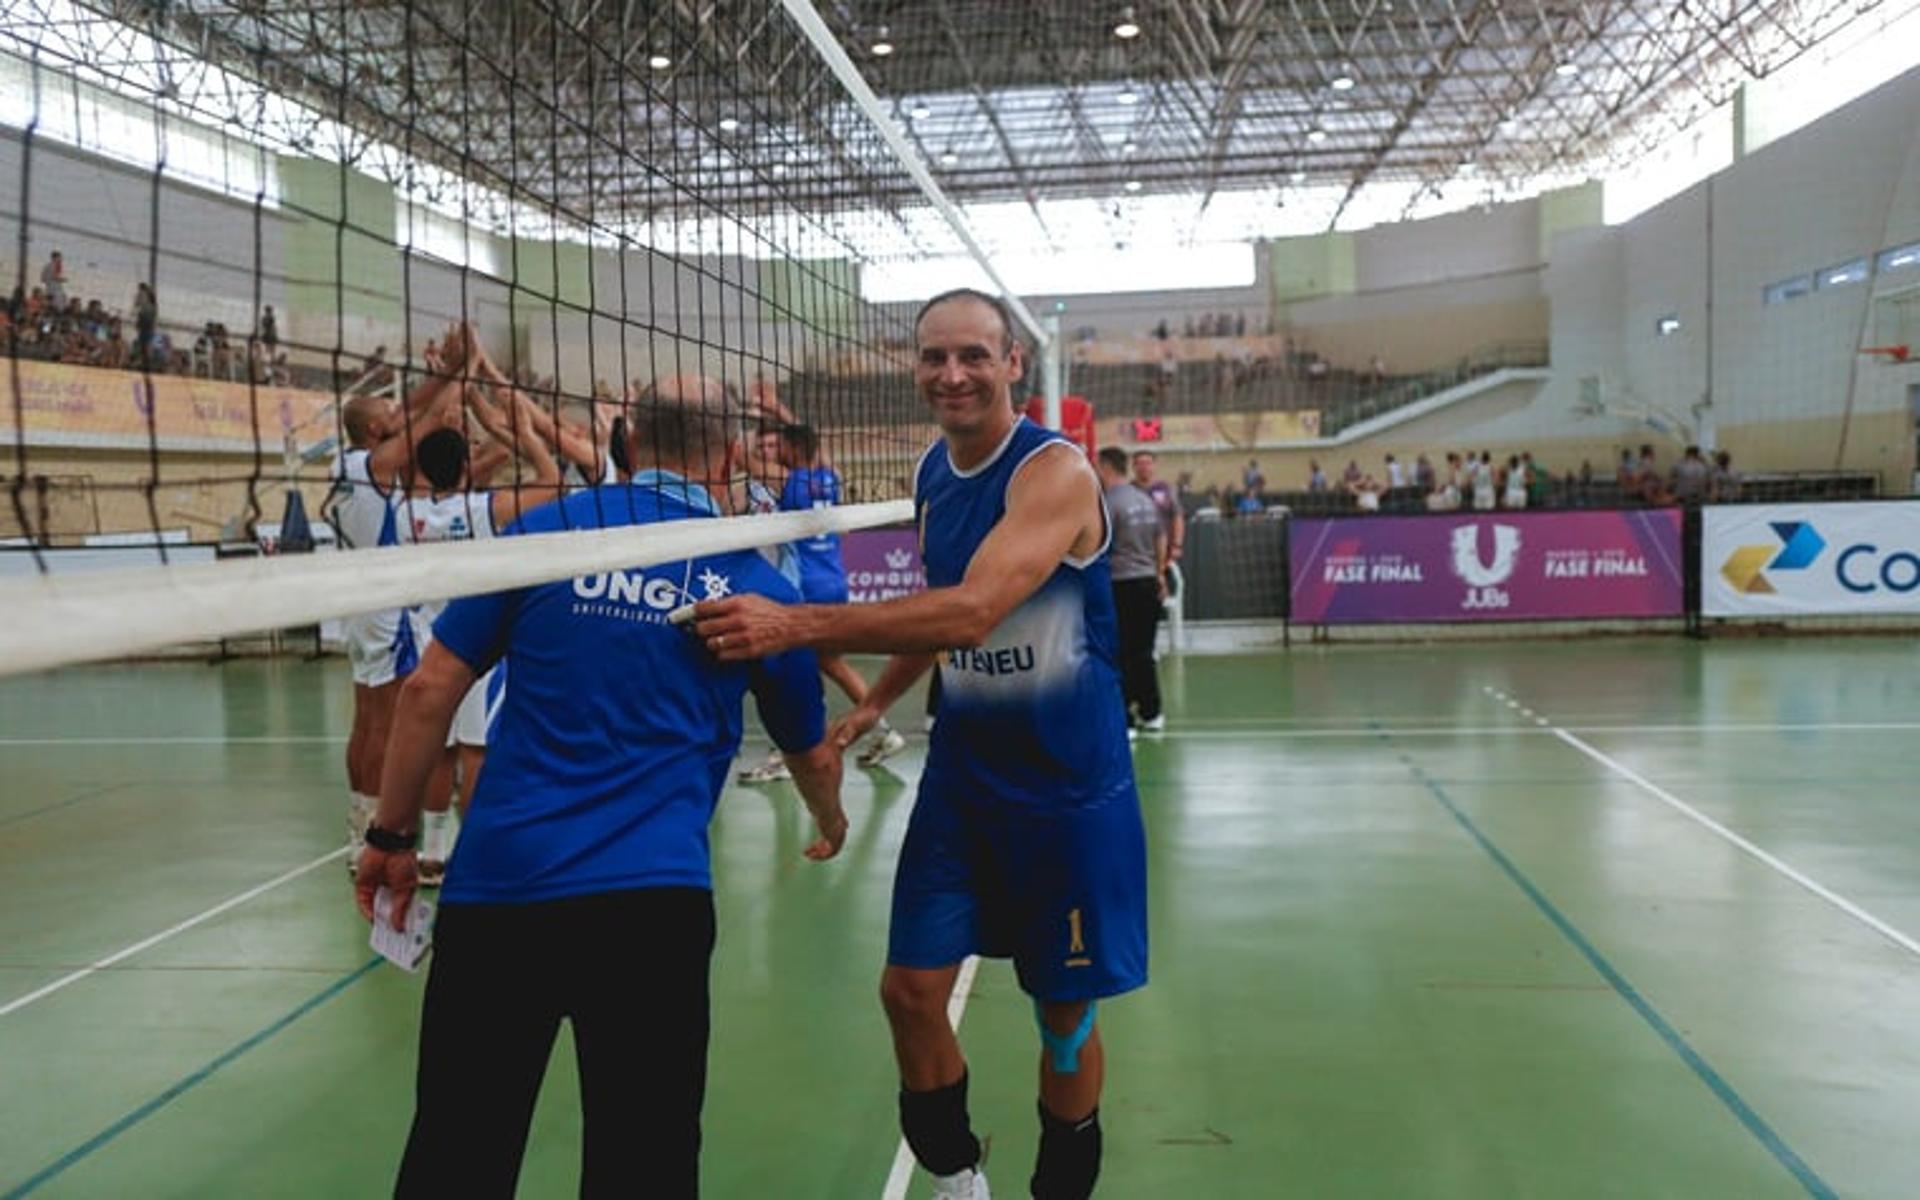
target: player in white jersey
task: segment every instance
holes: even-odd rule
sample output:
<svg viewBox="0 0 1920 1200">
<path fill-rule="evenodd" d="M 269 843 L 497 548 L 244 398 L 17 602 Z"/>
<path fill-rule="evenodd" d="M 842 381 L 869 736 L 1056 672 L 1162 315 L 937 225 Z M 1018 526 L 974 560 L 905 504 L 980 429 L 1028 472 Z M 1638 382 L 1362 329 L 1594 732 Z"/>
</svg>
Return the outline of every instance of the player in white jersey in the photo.
<svg viewBox="0 0 1920 1200">
<path fill-rule="evenodd" d="M 417 443 L 459 421 L 459 390 L 451 376 L 436 375 L 413 392 L 405 409 L 383 396 L 356 396 L 342 407 L 342 427 L 347 447 L 334 462 L 332 491 L 325 509 L 342 545 L 353 549 L 395 545 L 406 541 L 392 504 L 406 475 Z M 366 613 L 346 619 L 344 632 L 354 681 L 354 717 L 347 748 L 349 871 L 358 855 L 361 835 L 375 804 L 398 682 L 415 667 L 420 647 L 402 609 Z"/>
<path fill-rule="evenodd" d="M 509 389 L 498 408 L 476 389 L 468 389 L 468 407 L 493 440 L 475 453 L 459 430 L 445 429 L 422 440 L 416 452 L 419 488 L 395 505 L 409 541 L 423 543 L 488 538 L 517 519 L 522 510 L 552 500 L 559 495 L 560 469 L 541 429 L 559 431 L 549 420 L 543 425 L 538 407 Z M 450 727 L 444 759 L 430 781 L 426 798 L 419 875 L 424 886 L 440 883 L 453 843 L 453 819 L 450 812 L 456 785 L 463 809 L 483 764 L 489 693 L 499 695 L 491 672 L 474 682 L 462 707 L 469 718 Z M 414 605 L 407 613 L 420 648 L 431 642 L 431 627 L 447 603 L 443 600 Z M 509 485 L 487 489 L 487 482 L 516 452 L 526 459 L 530 473 L 518 473 Z M 491 364 L 477 348 L 472 356 L 476 374 L 484 374 Z"/>
</svg>

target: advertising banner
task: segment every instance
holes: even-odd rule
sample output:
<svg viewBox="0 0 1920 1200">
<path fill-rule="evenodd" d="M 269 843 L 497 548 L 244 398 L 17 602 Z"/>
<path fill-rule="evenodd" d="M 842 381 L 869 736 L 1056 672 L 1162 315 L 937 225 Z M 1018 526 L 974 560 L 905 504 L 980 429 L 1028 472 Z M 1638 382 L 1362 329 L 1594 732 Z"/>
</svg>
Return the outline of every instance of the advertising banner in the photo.
<svg viewBox="0 0 1920 1200">
<path fill-rule="evenodd" d="M 927 586 L 918 552 L 916 531 L 912 529 L 869 529 L 850 532 L 842 537 L 842 557 L 848 580 L 850 601 L 856 603 L 879 601 L 917 593 Z"/>
<path fill-rule="evenodd" d="M 1702 511 L 1702 612 L 1709 616 L 1920 613 L 1920 501 L 1712 506 Z"/>
<path fill-rule="evenodd" d="M 173 375 L 145 376 L 136 372 L 21 360 L 17 365 L 19 404 L 30 444 L 145 449 L 150 416 L 161 450 L 253 452 L 257 402 L 259 436 L 269 454 L 279 455 L 286 432 L 301 427 L 305 438 L 317 439 L 333 432 L 329 394 L 283 387 L 258 386 Z"/>
<path fill-rule="evenodd" d="M 1314 624 L 1677 617 L 1684 611 L 1680 510 L 1657 509 L 1628 511 L 1459 513 L 1442 516 L 1376 517 L 1295 520 L 1290 536 L 1293 621 Z"/>
</svg>

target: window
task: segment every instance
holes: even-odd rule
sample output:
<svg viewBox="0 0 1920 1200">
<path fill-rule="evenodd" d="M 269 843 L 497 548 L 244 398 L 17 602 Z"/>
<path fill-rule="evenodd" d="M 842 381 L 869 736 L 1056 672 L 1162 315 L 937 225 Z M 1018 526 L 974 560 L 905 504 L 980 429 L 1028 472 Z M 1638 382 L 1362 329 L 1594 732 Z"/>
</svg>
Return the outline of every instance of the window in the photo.
<svg viewBox="0 0 1920 1200">
<path fill-rule="evenodd" d="M 1869 277 L 1869 264 L 1865 256 L 1851 261 L 1824 268 L 1817 273 L 1817 285 L 1820 291 L 1864 282 Z"/>
<path fill-rule="evenodd" d="M 1676 314 L 1666 314 L 1657 318 L 1655 324 L 1656 335 L 1663 338 L 1671 336 L 1681 330 L 1681 322 Z"/>
<path fill-rule="evenodd" d="M 1764 303 L 1768 305 L 1778 305 L 1805 295 L 1814 290 L 1814 281 L 1812 276 L 1800 276 L 1767 285 L 1763 291 Z"/>
<path fill-rule="evenodd" d="M 1920 269 L 1920 241 L 1891 248 L 1883 251 L 1877 256 L 1876 269 L 1881 274 L 1900 271 Z"/>
</svg>

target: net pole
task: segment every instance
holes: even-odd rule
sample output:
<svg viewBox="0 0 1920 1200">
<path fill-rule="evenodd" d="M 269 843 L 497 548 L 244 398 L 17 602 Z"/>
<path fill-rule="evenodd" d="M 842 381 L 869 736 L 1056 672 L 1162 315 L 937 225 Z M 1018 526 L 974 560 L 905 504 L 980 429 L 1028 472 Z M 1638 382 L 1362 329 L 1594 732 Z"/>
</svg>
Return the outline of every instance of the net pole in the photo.
<svg viewBox="0 0 1920 1200">
<path fill-rule="evenodd" d="M 1043 421 L 1047 429 L 1057 431 L 1063 427 L 1063 395 L 1064 363 L 1062 357 L 1063 347 L 1060 337 L 1060 322 L 1057 314 L 1050 314 L 1042 320 L 1048 337 L 1042 352 Z"/>
<path fill-rule="evenodd" d="M 1037 352 L 1045 354 L 1053 350 L 1048 331 L 1001 276 L 991 259 L 974 236 L 963 214 L 949 199 L 927 169 L 923 159 L 904 138 L 878 98 L 809 0 L 781 0 L 784 9 L 834 73 L 854 102 L 973 258 L 980 264 L 1013 313 L 1034 339 Z"/>
</svg>

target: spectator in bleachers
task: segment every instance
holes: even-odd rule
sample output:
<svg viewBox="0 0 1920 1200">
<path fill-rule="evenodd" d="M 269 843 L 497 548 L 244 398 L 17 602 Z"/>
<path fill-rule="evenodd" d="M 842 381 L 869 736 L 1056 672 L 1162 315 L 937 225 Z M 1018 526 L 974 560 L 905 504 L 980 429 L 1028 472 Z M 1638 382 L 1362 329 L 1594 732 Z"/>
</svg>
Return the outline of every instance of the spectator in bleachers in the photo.
<svg viewBox="0 0 1920 1200">
<path fill-rule="evenodd" d="M 157 300 L 152 287 L 143 281 L 137 284 L 133 304 L 135 316 L 135 331 L 134 358 L 136 366 L 144 367 L 148 365 L 153 352 L 157 325 Z"/>
<path fill-rule="evenodd" d="M 1243 473 L 1243 490 L 1257 494 L 1262 493 L 1266 490 L 1266 480 L 1256 460 L 1250 459 Z"/>
<path fill-rule="evenodd" d="M 1639 472 L 1631 448 L 1622 448 L 1620 455 L 1620 462 L 1616 470 L 1616 483 L 1623 500 L 1635 495 L 1639 487 Z"/>
<path fill-rule="evenodd" d="M 67 278 L 62 252 L 55 249 L 41 271 L 40 280 L 48 301 L 54 308 L 64 308 L 67 302 L 66 291 Z"/>
<path fill-rule="evenodd" d="M 1343 487 L 1350 489 L 1362 479 L 1363 473 L 1355 460 L 1350 460 L 1342 476 L 1342 483 Z"/>
<path fill-rule="evenodd" d="M 1733 468 L 1731 454 L 1723 449 L 1715 452 L 1713 469 L 1710 476 L 1710 496 L 1713 501 L 1723 503 L 1739 501 L 1742 482 Z"/>
<path fill-rule="evenodd" d="M 1413 486 L 1424 494 L 1429 494 L 1434 490 L 1435 482 L 1435 472 L 1431 462 L 1426 454 L 1422 453 L 1417 458 L 1414 470 Z"/>
<path fill-rule="evenodd" d="M 1528 506 L 1530 476 L 1527 468 L 1518 455 L 1510 455 L 1506 466 L 1503 484 L 1502 507 L 1514 510 L 1523 509 Z"/>
<path fill-rule="evenodd" d="M 1317 460 L 1310 460 L 1309 467 L 1309 478 L 1307 484 L 1307 491 L 1311 493 L 1322 493 L 1328 491 L 1328 479 Z"/>
<path fill-rule="evenodd" d="M 272 305 L 266 305 L 260 319 L 258 337 L 266 351 L 266 357 L 270 362 L 275 356 L 278 349 L 278 341 L 277 318 Z"/>
<path fill-rule="evenodd" d="M 1706 499 L 1710 488 L 1711 470 L 1697 445 L 1687 445 L 1682 458 L 1673 469 L 1669 487 L 1673 499 L 1684 505 L 1696 505 Z"/>
<path fill-rule="evenodd" d="M 1634 483 L 1634 493 L 1644 504 L 1655 505 L 1669 503 L 1671 498 L 1657 464 L 1653 444 L 1642 444 L 1636 467 L 1636 477 Z"/>
<path fill-rule="evenodd" d="M 1496 508 L 1497 490 L 1494 468 L 1490 451 L 1483 450 L 1477 462 L 1470 459 L 1472 506 L 1476 511 L 1491 511 Z"/>
</svg>

